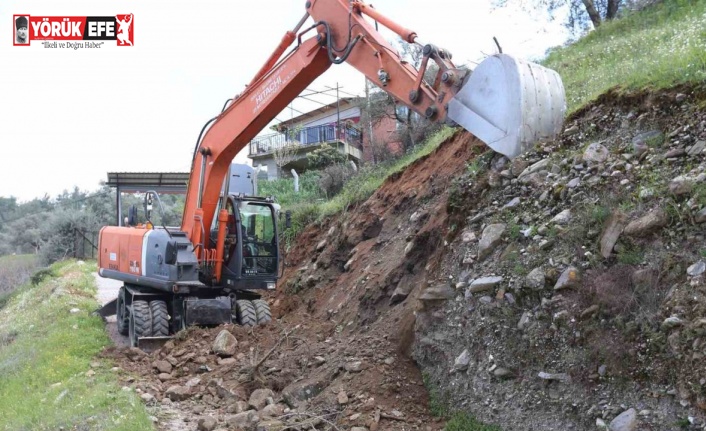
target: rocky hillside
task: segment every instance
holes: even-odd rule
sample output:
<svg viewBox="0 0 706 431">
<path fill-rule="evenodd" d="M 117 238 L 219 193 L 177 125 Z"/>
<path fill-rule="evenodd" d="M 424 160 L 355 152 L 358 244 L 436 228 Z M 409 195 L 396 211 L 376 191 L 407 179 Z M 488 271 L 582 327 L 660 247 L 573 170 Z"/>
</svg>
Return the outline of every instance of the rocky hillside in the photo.
<svg viewBox="0 0 706 431">
<path fill-rule="evenodd" d="M 611 93 L 572 116 L 562 137 L 513 162 L 490 154 L 475 161 L 449 192 L 448 207 L 458 233 L 435 273 L 440 300 L 416 315 L 414 356 L 423 373 L 428 373 L 438 394 L 456 408 L 468 411 L 507 430 L 565 430 L 569 429 L 656 430 L 706 429 L 706 285 L 703 274 L 706 269 L 706 118 L 704 89 L 682 87 L 669 91 L 623 95 Z"/>
<path fill-rule="evenodd" d="M 444 426 L 443 418 L 433 417 L 428 410 L 428 397 L 422 374 L 410 356 L 414 339 L 414 311 L 431 274 L 445 252 L 444 237 L 447 231 L 447 191 L 465 168 L 465 163 L 484 147 L 469 135 L 459 131 L 428 157 L 418 160 L 403 172 L 389 179 L 369 200 L 349 212 L 304 230 L 286 257 L 286 272 L 275 297 L 269 298 L 276 321 L 267 327 L 250 330 L 236 326 L 189 330 L 150 355 L 136 349 L 112 349 L 105 354 L 117 360 L 129 385 L 145 399 L 161 430 L 219 429 L 266 430 L 298 429 L 305 430 L 441 430 Z"/>
<path fill-rule="evenodd" d="M 286 272 L 276 295 L 269 298 L 277 321 L 268 327 L 249 330 L 237 326 L 189 330 L 156 352 L 110 350 L 152 411 L 160 429 L 261 429 L 441 430 L 447 429 L 486 430 L 472 416 L 505 430 L 587 430 L 611 427 L 612 431 L 706 429 L 706 284 L 704 280 L 706 200 L 706 92 L 683 86 L 672 91 L 626 95 L 608 94 L 570 118 L 563 136 L 512 162 L 493 154 L 470 135 L 460 130 L 435 151 L 389 179 L 368 201 L 304 230 L 286 257 Z"/>
<path fill-rule="evenodd" d="M 628 95 L 608 94 L 570 118 L 563 136 L 512 162 L 493 154 L 466 132 L 459 131 L 428 156 L 387 180 L 371 198 L 350 211 L 305 229 L 287 256 L 285 276 L 276 295 L 269 299 L 277 319 L 273 325 L 253 331 L 238 327 L 192 329 L 150 355 L 133 349 L 109 351 L 129 373 L 129 380 L 153 411 L 160 429 L 259 429 L 440 430 L 450 417 L 475 417 L 506 430 L 585 430 L 611 426 L 613 431 L 706 429 L 706 303 L 704 222 L 706 218 L 706 117 L 703 90 L 683 87 L 672 91 Z"/>
</svg>

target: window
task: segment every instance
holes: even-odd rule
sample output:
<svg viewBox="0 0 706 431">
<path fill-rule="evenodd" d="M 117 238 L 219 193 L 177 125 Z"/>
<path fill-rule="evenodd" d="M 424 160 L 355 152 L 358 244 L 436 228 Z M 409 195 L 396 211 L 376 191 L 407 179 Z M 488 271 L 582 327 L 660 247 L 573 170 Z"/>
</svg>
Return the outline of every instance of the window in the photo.
<svg viewBox="0 0 706 431">
<path fill-rule="evenodd" d="M 275 220 L 273 210 L 270 206 L 248 202 L 240 202 L 239 207 L 243 232 L 243 263 L 242 270 L 244 275 L 271 274 L 276 273 L 276 251 Z"/>
</svg>

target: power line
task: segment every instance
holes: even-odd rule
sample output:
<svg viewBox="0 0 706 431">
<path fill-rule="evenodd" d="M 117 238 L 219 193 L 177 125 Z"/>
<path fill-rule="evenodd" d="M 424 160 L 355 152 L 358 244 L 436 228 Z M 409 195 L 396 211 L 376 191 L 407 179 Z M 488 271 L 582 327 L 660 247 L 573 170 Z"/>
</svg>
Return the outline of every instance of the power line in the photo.
<svg viewBox="0 0 706 431">
<path fill-rule="evenodd" d="M 344 88 L 343 87 L 339 87 L 340 94 L 341 93 L 348 95 L 352 97 L 362 97 L 351 93 L 340 90 L 340 88 Z M 335 90 L 337 89 L 329 86 L 324 86 L 328 88 L 331 90 Z"/>
<path fill-rule="evenodd" d="M 298 96 L 300 98 L 311 101 L 312 102 L 317 103 L 323 106 L 328 106 L 331 104 L 321 102 L 313 99 L 307 98 L 309 97 L 301 96 L 302 95 Z"/>
</svg>

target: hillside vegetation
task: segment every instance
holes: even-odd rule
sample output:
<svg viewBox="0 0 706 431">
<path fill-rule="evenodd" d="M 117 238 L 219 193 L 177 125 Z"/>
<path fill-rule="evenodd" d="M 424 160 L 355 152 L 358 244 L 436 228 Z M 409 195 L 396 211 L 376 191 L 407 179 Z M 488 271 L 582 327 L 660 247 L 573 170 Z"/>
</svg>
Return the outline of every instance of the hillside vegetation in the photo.
<svg viewBox="0 0 706 431">
<path fill-rule="evenodd" d="M 59 429 L 122 430 L 152 430 L 152 425 L 140 400 L 134 392 L 121 390 L 110 362 L 95 358 L 109 342 L 102 320 L 91 313 L 99 306 L 95 299 L 94 265 L 73 261 L 52 265 L 50 276 L 37 285 L 25 284 L 18 289 L 0 313 L 0 430 L 55 430 Z"/>
<path fill-rule="evenodd" d="M 0 309 L 6 304 L 10 297 L 17 287 L 27 282 L 38 266 L 38 260 L 36 256 L 32 255 L 11 255 L 9 256 L 0 256 Z"/>
<path fill-rule="evenodd" d="M 562 76 L 567 96 L 568 111 L 573 113 L 608 90 L 616 87 L 625 90 L 668 88 L 678 84 L 691 83 L 703 83 L 706 79 L 706 2 L 702 0 L 665 0 L 640 12 L 630 13 L 624 18 L 602 24 L 600 28 L 567 47 L 554 50 L 542 63 L 556 71 Z"/>
</svg>

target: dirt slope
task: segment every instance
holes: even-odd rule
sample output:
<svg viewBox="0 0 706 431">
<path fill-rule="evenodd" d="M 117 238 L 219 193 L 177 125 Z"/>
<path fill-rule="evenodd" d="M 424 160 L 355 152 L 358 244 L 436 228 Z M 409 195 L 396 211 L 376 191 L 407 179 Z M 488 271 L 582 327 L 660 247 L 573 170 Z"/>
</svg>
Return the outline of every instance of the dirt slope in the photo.
<svg viewBox="0 0 706 431">
<path fill-rule="evenodd" d="M 706 428 L 706 283 L 704 279 L 706 248 L 706 118 L 704 89 L 683 87 L 668 91 L 621 95 L 614 91 L 570 118 L 563 137 L 511 162 L 496 157 L 477 175 L 465 174 L 450 192 L 452 212 L 466 217 L 462 234 L 444 257 L 440 271 L 451 275 L 458 294 L 437 308 L 417 315 L 414 357 L 440 392 L 452 404 L 506 430 L 592 430 L 613 422 L 612 430 L 674 430 Z M 620 414 L 628 425 L 618 427 Z"/>
<path fill-rule="evenodd" d="M 270 389 L 278 420 L 270 429 L 285 429 L 285 423 L 298 430 L 313 421 L 319 429 L 346 429 L 357 426 L 373 430 L 440 430 L 444 424 L 428 414 L 426 390 L 419 370 L 410 357 L 413 338 L 415 300 L 422 288 L 435 282 L 430 276 L 445 250 L 445 234 L 447 230 L 446 191 L 481 145 L 465 132 L 458 132 L 434 152 L 388 180 L 368 201 L 343 215 L 306 229 L 286 258 L 286 268 L 278 293 L 269 299 L 276 321 L 268 327 L 251 330 L 236 326 L 226 328 L 238 341 L 237 355 L 224 361 L 211 352 L 212 342 L 223 328 L 192 329 L 149 356 L 133 350 L 112 350 L 105 354 L 118 359 L 123 369 L 138 377 L 131 383 L 154 408 L 160 429 L 196 429 L 199 419 L 210 417 L 216 420 L 215 426 L 231 430 L 239 423 L 235 416 L 248 406 L 237 403 L 248 400 L 256 389 Z M 274 351 L 254 373 L 249 372 L 273 347 Z M 259 422 L 264 430 L 265 416 L 261 411 L 259 419 L 248 422 L 254 427 Z"/>
<path fill-rule="evenodd" d="M 388 180 L 369 200 L 303 232 L 286 257 L 286 270 L 277 293 L 268 299 L 277 319 L 272 325 L 254 330 L 238 327 L 189 330 L 151 355 L 121 350 L 106 352 L 136 377 L 130 383 L 154 409 L 160 429 L 263 429 L 441 430 L 445 423 L 429 415 L 429 398 L 421 373 L 432 386 L 435 399 L 507 430 L 598 430 L 612 424 L 612 431 L 706 429 L 706 287 L 704 280 L 706 201 L 706 92 L 697 88 L 678 88 L 664 93 L 608 94 L 570 119 L 561 139 L 538 146 L 535 151 L 511 161 L 490 153 L 467 133 L 458 132 L 434 152 Z M 239 341 L 234 356 L 223 359 L 210 352 L 215 338 L 224 329 Z"/>
</svg>

